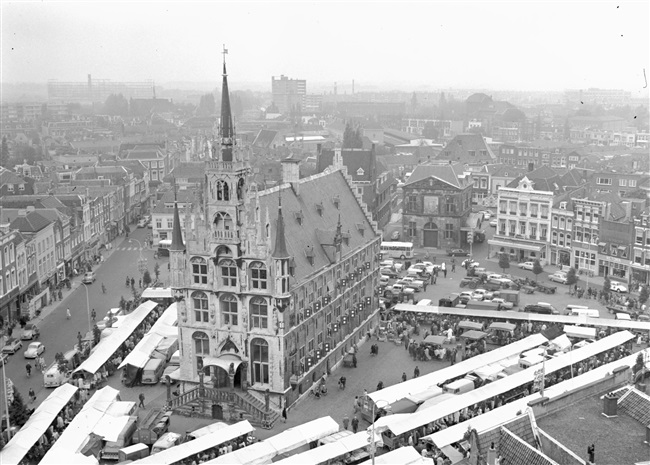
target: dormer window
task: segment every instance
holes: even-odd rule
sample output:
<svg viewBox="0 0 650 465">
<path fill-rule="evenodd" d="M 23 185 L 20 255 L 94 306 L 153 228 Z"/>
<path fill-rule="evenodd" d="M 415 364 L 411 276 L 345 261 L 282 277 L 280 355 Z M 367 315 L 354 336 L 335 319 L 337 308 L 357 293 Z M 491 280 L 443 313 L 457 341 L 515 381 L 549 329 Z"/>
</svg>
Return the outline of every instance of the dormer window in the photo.
<svg viewBox="0 0 650 465">
<path fill-rule="evenodd" d="M 365 226 L 363 223 L 357 223 L 357 228 L 361 235 L 362 236 L 364 236 Z"/>
<path fill-rule="evenodd" d="M 299 211 L 294 213 L 294 218 L 295 216 L 296 222 L 300 225 L 302 225 L 303 219 L 302 211 Z"/>
<path fill-rule="evenodd" d="M 346 233 L 342 233 L 342 237 L 343 241 L 346 246 L 349 246 L 350 240 L 351 235 L 349 231 Z"/>
<path fill-rule="evenodd" d="M 335 207 L 335 208 L 339 209 L 340 203 L 340 197 L 338 195 L 333 197 L 333 203 Z"/>
<path fill-rule="evenodd" d="M 360 167 L 357 171 L 356 174 L 359 176 L 363 176 L 365 174 L 364 170 Z"/>
<path fill-rule="evenodd" d="M 308 246 L 306 250 L 305 251 L 305 255 L 309 263 L 313 266 L 314 264 L 315 258 L 315 254 L 312 246 Z"/>
<path fill-rule="evenodd" d="M 318 203 L 317 205 L 316 203 L 316 209 L 319 216 L 322 216 L 324 208 L 322 203 Z"/>
<path fill-rule="evenodd" d="M 562 210 L 566 210 L 567 204 L 567 202 L 560 202 L 559 208 Z"/>
</svg>

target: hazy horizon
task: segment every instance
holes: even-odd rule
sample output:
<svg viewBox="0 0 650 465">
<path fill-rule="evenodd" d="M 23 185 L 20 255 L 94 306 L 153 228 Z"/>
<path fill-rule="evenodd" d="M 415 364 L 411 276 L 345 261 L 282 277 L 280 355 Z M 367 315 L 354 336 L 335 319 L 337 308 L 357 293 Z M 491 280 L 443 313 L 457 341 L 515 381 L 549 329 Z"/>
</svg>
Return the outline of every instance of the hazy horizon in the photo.
<svg viewBox="0 0 650 465">
<path fill-rule="evenodd" d="M 161 87 L 176 83 L 201 84 L 200 88 L 220 86 L 223 43 L 229 51 L 227 59 L 232 89 L 245 89 L 246 85 L 270 89 L 271 76 L 285 75 L 297 79 L 307 79 L 307 92 L 332 91 L 336 81 L 339 93 L 349 92 L 354 79 L 356 92 L 398 90 L 490 89 L 496 91 L 561 92 L 570 89 L 627 89 L 634 99 L 648 94 L 646 77 L 650 52 L 649 2 L 403 2 L 268 2 L 137 3 L 2 2 L 2 84 L 45 84 L 49 80 L 84 82 L 89 74 L 95 78 L 126 82 L 152 80 Z"/>
</svg>

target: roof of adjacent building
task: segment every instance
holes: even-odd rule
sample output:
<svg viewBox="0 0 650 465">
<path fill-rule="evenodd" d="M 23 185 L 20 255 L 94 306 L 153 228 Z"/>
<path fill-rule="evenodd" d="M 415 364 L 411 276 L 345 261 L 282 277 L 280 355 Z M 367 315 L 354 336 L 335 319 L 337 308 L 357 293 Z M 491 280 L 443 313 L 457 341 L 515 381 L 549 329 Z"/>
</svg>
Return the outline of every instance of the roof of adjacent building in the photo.
<svg viewBox="0 0 650 465">
<path fill-rule="evenodd" d="M 159 148 L 152 147 L 146 146 L 137 146 L 133 149 L 128 151 L 128 152 L 124 158 L 131 160 L 139 160 L 160 159 L 165 158 Z"/>
<path fill-rule="evenodd" d="M 180 164 L 173 169 L 164 179 L 165 182 L 169 182 L 173 179 L 186 179 L 190 182 L 199 182 L 203 181 L 205 174 L 205 162 L 186 162 Z"/>
<path fill-rule="evenodd" d="M 459 134 L 450 141 L 447 144 L 435 158 L 437 160 L 449 160 L 454 162 L 471 164 L 492 163 L 496 160 L 496 157 L 490 148 L 486 143 L 482 135 L 478 134 Z M 474 151 L 474 155 L 470 155 L 470 151 Z"/>
<path fill-rule="evenodd" d="M 330 244 L 334 244 L 334 231 L 329 231 L 340 220 L 343 235 L 349 234 L 349 245 L 342 243 L 342 257 L 364 246 L 377 237 L 374 228 L 346 180 L 341 169 L 322 173 L 298 181 L 298 196 L 289 183 L 259 193 L 259 197 L 261 212 L 268 212 L 268 220 L 271 225 L 277 225 L 279 197 L 281 194 L 285 236 L 289 239 L 286 244 L 287 251 L 294 260 L 295 268 L 294 278 L 299 283 L 303 282 L 308 276 L 331 264 L 328 248 L 323 246 L 323 231 L 329 232 L 331 239 Z M 249 209 L 249 223 L 255 224 L 254 209 Z M 276 227 L 271 227 L 271 244 L 275 244 Z M 313 265 L 307 260 L 307 255 L 313 256 Z M 300 223 L 296 217 L 301 216 Z M 334 203 L 336 197 L 338 202 Z"/>
<path fill-rule="evenodd" d="M 22 209 L 2 208 L 0 211 L 0 221 L 3 223 L 10 223 L 10 228 L 19 230 L 23 233 L 33 234 L 38 232 L 50 225 L 54 220 L 47 217 L 51 215 L 43 215 L 41 210 L 35 210 L 26 212 L 21 216 Z"/>
<path fill-rule="evenodd" d="M 469 185 L 471 176 L 465 174 L 463 166 L 459 164 L 425 164 L 416 166 L 405 185 L 408 186 L 423 179 L 434 178 L 444 182 L 459 189 L 463 189 Z"/>
<path fill-rule="evenodd" d="M 158 201 L 152 211 L 155 214 L 169 214 L 173 213 L 174 204 L 175 198 L 182 208 L 184 204 L 193 202 L 196 198 L 193 191 L 189 190 L 178 190 L 176 193 L 171 189 L 166 191 Z"/>
<path fill-rule="evenodd" d="M 24 209 L 32 206 L 37 209 L 48 208 L 54 208 L 63 211 L 67 211 L 66 205 L 62 203 L 60 199 L 53 195 L 16 195 L 12 196 L 5 196 L 0 199 L 0 206 L 7 208 Z"/>
<path fill-rule="evenodd" d="M 512 180 L 506 187 L 511 188 L 517 188 L 521 180 L 524 176 L 531 181 L 535 190 L 552 192 L 556 194 L 566 192 L 567 185 L 557 171 L 547 166 L 543 165 Z"/>
<path fill-rule="evenodd" d="M 258 133 L 253 142 L 253 146 L 261 148 L 270 148 L 278 133 L 278 131 L 266 129 L 261 129 Z"/>
<path fill-rule="evenodd" d="M 354 149 L 341 149 L 341 156 L 343 164 L 347 168 L 348 174 L 356 182 L 372 182 L 372 158 L 375 157 L 375 164 L 376 166 L 376 156 L 372 150 Z M 317 163 L 316 172 L 323 172 L 327 167 L 332 165 L 335 151 L 328 149 L 322 149 L 317 158 Z M 380 173 L 378 165 L 375 167 L 376 173 Z"/>
<path fill-rule="evenodd" d="M 9 184 L 13 184 L 17 185 L 26 183 L 24 179 L 16 173 L 10 170 L 0 167 L 0 187 Z"/>
<path fill-rule="evenodd" d="M 521 176 L 525 174 L 525 170 L 511 165 L 499 164 L 490 164 L 486 165 L 489 174 L 494 177 L 516 177 Z"/>
</svg>

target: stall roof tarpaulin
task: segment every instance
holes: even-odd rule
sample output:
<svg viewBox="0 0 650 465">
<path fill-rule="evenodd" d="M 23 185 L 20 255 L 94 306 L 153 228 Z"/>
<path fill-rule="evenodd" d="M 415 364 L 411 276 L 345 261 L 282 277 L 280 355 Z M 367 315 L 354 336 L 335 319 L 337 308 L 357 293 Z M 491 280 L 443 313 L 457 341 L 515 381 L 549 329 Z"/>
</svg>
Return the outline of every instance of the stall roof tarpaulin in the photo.
<svg viewBox="0 0 650 465">
<path fill-rule="evenodd" d="M 432 344 L 443 345 L 447 339 L 443 336 L 434 335 L 430 335 L 425 338 L 423 342 L 426 343 Z"/>
<path fill-rule="evenodd" d="M 483 338 L 487 336 L 485 332 L 473 330 L 469 330 L 471 331 L 467 331 L 460 336 L 460 337 L 474 340 L 478 340 Z"/>
<path fill-rule="evenodd" d="M 143 303 L 131 313 L 126 316 L 120 327 L 116 329 L 106 338 L 101 340 L 94 351 L 89 358 L 84 361 L 73 373 L 85 372 L 94 375 L 113 355 L 117 350 L 131 335 L 135 330 L 158 305 L 158 304 L 152 301 L 148 301 Z"/>
</svg>

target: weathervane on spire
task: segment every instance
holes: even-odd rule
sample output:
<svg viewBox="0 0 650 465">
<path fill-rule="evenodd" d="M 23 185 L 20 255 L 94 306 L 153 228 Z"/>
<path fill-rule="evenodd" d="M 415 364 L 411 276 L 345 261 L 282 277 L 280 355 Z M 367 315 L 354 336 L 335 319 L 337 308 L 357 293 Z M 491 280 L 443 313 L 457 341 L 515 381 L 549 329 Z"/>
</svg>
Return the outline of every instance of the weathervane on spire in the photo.
<svg viewBox="0 0 650 465">
<path fill-rule="evenodd" d="M 228 51 L 225 46 L 225 44 L 223 44 L 223 51 L 221 52 L 223 56 L 224 76 L 226 75 L 225 61 L 225 57 L 228 53 Z"/>
</svg>

